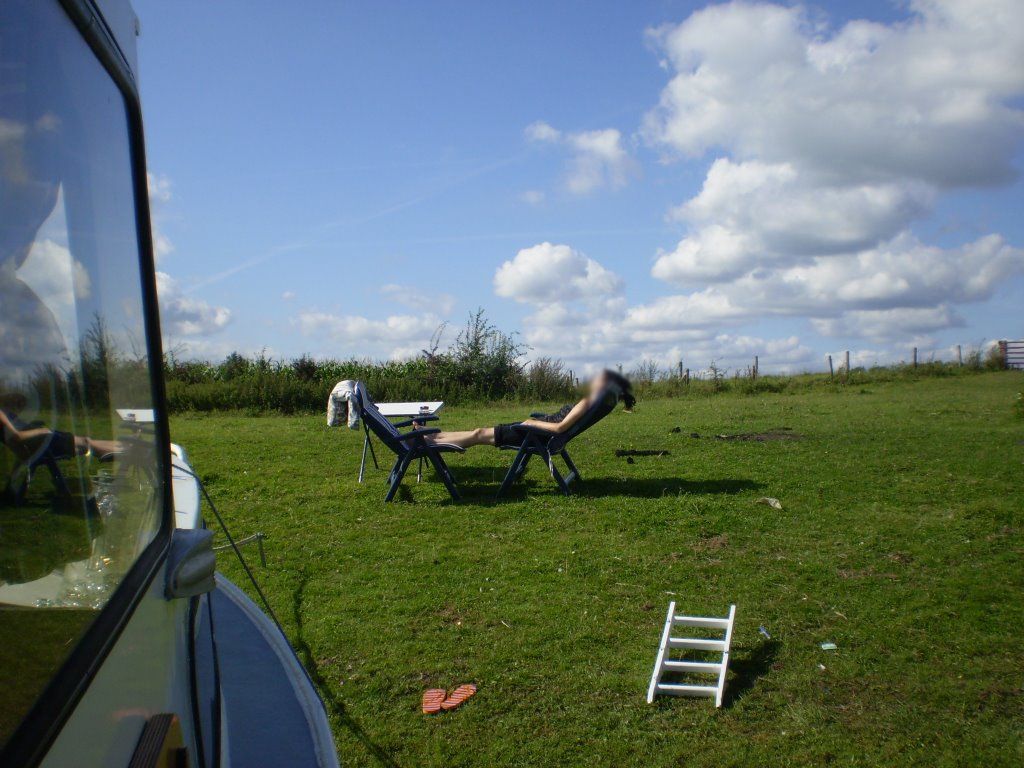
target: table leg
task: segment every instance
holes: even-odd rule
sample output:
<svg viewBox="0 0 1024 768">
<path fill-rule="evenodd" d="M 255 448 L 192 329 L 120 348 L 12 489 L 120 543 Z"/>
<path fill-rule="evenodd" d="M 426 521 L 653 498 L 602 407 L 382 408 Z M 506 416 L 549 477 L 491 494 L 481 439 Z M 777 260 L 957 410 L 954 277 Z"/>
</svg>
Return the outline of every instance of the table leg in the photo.
<svg viewBox="0 0 1024 768">
<path fill-rule="evenodd" d="M 369 437 L 367 434 L 364 438 L 364 443 L 361 460 L 358 482 L 362 483 L 364 478 L 364 474 L 367 452 L 369 445 Z"/>
</svg>

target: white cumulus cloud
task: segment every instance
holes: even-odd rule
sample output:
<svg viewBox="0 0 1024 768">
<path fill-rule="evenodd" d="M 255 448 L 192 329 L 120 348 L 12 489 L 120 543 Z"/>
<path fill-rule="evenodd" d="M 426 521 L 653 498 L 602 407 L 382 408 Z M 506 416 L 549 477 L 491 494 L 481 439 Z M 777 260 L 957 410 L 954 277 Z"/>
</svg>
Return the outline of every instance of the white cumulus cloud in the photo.
<svg viewBox="0 0 1024 768">
<path fill-rule="evenodd" d="M 333 357 L 367 354 L 383 345 L 390 346 L 390 358 L 405 358 L 414 356 L 429 345 L 430 339 L 442 324 L 442 319 L 438 315 L 431 313 L 420 315 L 392 315 L 379 320 L 356 315 L 342 315 L 316 310 L 305 310 L 292 319 L 301 334 L 329 342 Z"/>
<path fill-rule="evenodd" d="M 452 294 L 441 292 L 432 292 L 426 291 L 419 287 L 392 283 L 381 287 L 381 293 L 393 301 L 408 307 L 437 315 L 448 315 L 455 306 L 456 299 Z"/>
<path fill-rule="evenodd" d="M 494 287 L 497 294 L 520 302 L 536 304 L 564 303 L 578 300 L 608 297 L 621 292 L 623 285 L 622 277 L 604 268 L 600 263 L 567 245 L 545 242 L 519 251 L 513 259 L 502 264 L 494 275 Z"/>
<path fill-rule="evenodd" d="M 537 121 L 527 126 L 524 132 L 527 139 L 534 142 L 547 143 L 552 143 L 558 141 L 561 137 L 561 132 L 544 121 Z"/>
<path fill-rule="evenodd" d="M 935 307 L 883 309 L 879 310 L 858 310 L 845 313 L 836 318 L 819 319 L 812 321 L 816 330 L 823 335 L 835 337 L 862 337 L 880 343 L 905 340 L 912 337 L 963 324 L 962 318 L 948 305 L 940 305 Z"/>
<path fill-rule="evenodd" d="M 669 211 L 670 219 L 687 224 L 688 232 L 675 247 L 657 254 L 651 275 L 688 293 L 663 298 L 630 311 L 629 322 L 643 328 L 695 327 L 707 322 L 741 323 L 771 314 L 811 317 L 818 332 L 879 339 L 938 330 L 962 323 L 954 304 L 988 299 L 999 282 L 1024 272 L 1024 253 L 994 233 L 958 247 L 942 248 L 923 243 L 912 233 L 912 225 L 932 212 L 937 198 L 952 190 L 1004 184 L 1016 176 L 1013 160 L 1024 139 L 1024 4 L 1014 0 L 911 0 L 909 20 L 890 25 L 854 20 L 835 30 L 812 19 L 801 6 L 735 2 L 707 7 L 682 22 L 649 33 L 673 74 L 654 109 L 645 118 L 642 135 L 669 160 L 716 154 L 699 193 Z"/>
<path fill-rule="evenodd" d="M 616 129 L 604 129 L 571 134 L 567 138 L 567 143 L 573 154 L 566 183 L 569 190 L 577 194 L 586 194 L 605 186 L 616 188 L 624 186 L 635 169 L 634 161 L 623 146 L 621 133 Z"/>
<path fill-rule="evenodd" d="M 526 190 L 519 195 L 519 199 L 526 204 L 533 206 L 537 206 L 544 202 L 546 196 L 544 190 Z"/>
<path fill-rule="evenodd" d="M 154 256 L 158 264 L 175 249 L 172 241 L 160 230 L 158 219 L 160 211 L 172 198 L 172 185 L 170 179 L 166 176 L 148 172 L 147 177 L 151 216 L 151 226 Z"/>
<path fill-rule="evenodd" d="M 658 107 L 647 116 L 644 129 L 648 138 L 671 153 L 697 157 L 709 149 L 720 148 L 771 163 L 799 160 L 802 165 L 856 180 L 912 178 L 943 186 L 1000 183 L 1012 177 L 1011 161 L 1020 139 L 1021 114 L 1007 104 L 1024 90 L 1024 5 L 1017 0 L 917 0 L 909 4 L 913 13 L 909 22 L 887 25 L 863 21 L 852 21 L 831 35 L 811 23 L 802 7 L 734 2 L 699 10 L 681 24 L 663 27 L 650 33 L 677 73 L 662 93 Z"/>
<path fill-rule="evenodd" d="M 158 271 L 156 276 L 161 316 L 161 323 L 164 333 L 170 335 L 172 340 L 181 341 L 180 337 L 207 336 L 223 329 L 230 322 L 232 314 L 229 308 L 214 305 L 183 293 L 176 280 L 166 273 Z"/>
<path fill-rule="evenodd" d="M 754 270 L 731 281 L 718 283 L 688 294 L 670 296 L 630 309 L 629 322 L 642 329 L 701 327 L 710 323 L 738 325 L 765 316 L 803 316 L 811 318 L 815 329 L 824 334 L 880 339 L 956 326 L 962 322 L 950 304 L 988 300 L 998 286 L 1012 275 L 1024 273 L 1024 250 L 1010 246 L 999 235 L 990 235 L 959 247 L 947 249 L 926 245 L 906 233 L 876 248 L 848 254 L 819 257 L 785 268 Z"/>
<path fill-rule="evenodd" d="M 545 122 L 540 121 L 527 126 L 524 133 L 529 141 L 536 143 L 558 145 L 570 154 L 565 183 L 566 188 L 573 194 L 584 195 L 604 187 L 619 188 L 625 185 L 639 167 L 624 145 L 622 133 L 618 129 L 610 128 L 569 133 L 564 133 Z"/>
</svg>

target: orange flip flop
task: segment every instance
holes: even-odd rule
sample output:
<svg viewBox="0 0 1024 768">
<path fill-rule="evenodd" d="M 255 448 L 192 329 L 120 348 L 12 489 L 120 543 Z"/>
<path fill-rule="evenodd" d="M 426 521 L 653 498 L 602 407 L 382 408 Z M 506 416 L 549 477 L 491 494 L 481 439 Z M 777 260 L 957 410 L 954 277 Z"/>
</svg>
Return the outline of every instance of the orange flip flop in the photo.
<svg viewBox="0 0 1024 768">
<path fill-rule="evenodd" d="M 462 704 L 477 692 L 477 687 L 473 684 L 463 684 L 454 690 L 451 695 L 442 701 L 440 707 L 446 711 L 454 709 Z"/>
<path fill-rule="evenodd" d="M 433 714 L 439 712 L 446 697 L 446 691 L 443 689 L 438 689 L 429 689 L 424 692 L 422 702 L 422 712 L 425 714 Z"/>
</svg>

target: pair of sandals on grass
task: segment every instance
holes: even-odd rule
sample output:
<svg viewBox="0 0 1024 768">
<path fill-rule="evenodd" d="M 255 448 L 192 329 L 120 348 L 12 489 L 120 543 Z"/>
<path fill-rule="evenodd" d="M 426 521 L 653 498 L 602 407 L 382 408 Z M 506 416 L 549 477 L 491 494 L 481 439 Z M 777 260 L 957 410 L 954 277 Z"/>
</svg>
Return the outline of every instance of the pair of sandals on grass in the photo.
<svg viewBox="0 0 1024 768">
<path fill-rule="evenodd" d="M 422 702 L 422 713 L 427 714 L 435 714 L 441 711 L 448 711 L 457 708 L 477 692 L 477 687 L 473 684 L 464 684 L 457 687 L 449 696 L 444 689 L 434 688 L 424 692 Z"/>
</svg>

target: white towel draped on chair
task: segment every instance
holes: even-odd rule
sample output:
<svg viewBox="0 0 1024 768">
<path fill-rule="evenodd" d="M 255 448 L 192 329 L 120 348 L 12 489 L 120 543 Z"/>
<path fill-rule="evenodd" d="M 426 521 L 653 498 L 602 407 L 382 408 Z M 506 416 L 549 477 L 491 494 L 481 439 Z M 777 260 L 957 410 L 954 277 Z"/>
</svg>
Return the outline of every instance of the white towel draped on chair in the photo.
<svg viewBox="0 0 1024 768">
<path fill-rule="evenodd" d="M 358 408 L 348 407 L 355 391 L 355 382 L 351 380 L 343 380 L 336 384 L 329 397 L 327 409 L 327 424 L 331 427 L 340 426 L 347 413 L 347 426 L 353 430 L 359 429 L 360 423 Z"/>
</svg>

